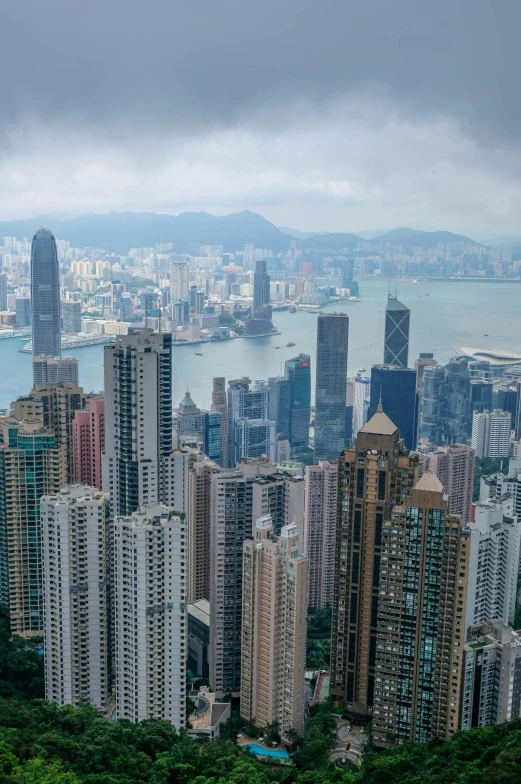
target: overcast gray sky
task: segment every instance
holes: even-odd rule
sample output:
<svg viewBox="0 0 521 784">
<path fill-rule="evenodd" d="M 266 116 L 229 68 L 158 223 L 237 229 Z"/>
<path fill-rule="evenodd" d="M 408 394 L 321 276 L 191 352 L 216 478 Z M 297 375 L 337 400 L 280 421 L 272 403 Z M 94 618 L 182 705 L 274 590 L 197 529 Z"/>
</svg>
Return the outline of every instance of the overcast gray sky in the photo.
<svg viewBox="0 0 521 784">
<path fill-rule="evenodd" d="M 167 0 L 2 0 L 0 7 L 0 219 L 126 209 L 171 212 L 202 209 L 219 214 L 249 207 L 277 223 L 305 230 L 357 230 L 404 225 L 479 233 L 521 233 L 521 45 L 521 3 L 517 0 Z"/>
</svg>

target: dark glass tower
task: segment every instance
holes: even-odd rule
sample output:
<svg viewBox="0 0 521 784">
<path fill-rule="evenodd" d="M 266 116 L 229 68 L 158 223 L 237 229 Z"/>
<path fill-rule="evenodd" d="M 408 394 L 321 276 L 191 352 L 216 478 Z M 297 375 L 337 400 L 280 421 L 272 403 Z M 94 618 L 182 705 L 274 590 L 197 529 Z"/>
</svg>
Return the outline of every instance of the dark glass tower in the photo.
<svg viewBox="0 0 521 784">
<path fill-rule="evenodd" d="M 314 463 L 322 460 L 337 460 L 345 445 L 345 428 L 349 316 L 341 313 L 320 313 L 317 320 L 317 344 L 314 454 Z"/>
<path fill-rule="evenodd" d="M 408 366 L 409 333 L 410 319 L 410 310 L 396 299 L 395 295 L 389 294 L 389 297 L 386 310 L 385 323 L 384 356 L 383 363 L 387 365 L 393 365 L 404 368 Z"/>
<path fill-rule="evenodd" d="M 285 373 L 290 385 L 290 434 L 289 438 L 292 448 L 307 448 L 309 444 L 310 412 L 311 408 L 311 377 L 310 356 L 306 354 L 300 354 L 296 357 L 285 361 Z"/>
<path fill-rule="evenodd" d="M 253 285 L 254 291 L 253 295 L 254 301 L 254 314 L 262 313 L 264 308 L 269 305 L 270 299 L 270 277 L 267 273 L 267 264 L 266 260 L 256 260 L 256 269 L 254 275 L 254 281 Z"/>
<path fill-rule="evenodd" d="M 269 397 L 268 402 L 268 419 L 275 422 L 276 434 L 282 434 L 290 441 L 290 411 L 291 389 L 290 381 L 286 378 L 282 377 L 270 377 L 268 380 Z"/>
<path fill-rule="evenodd" d="M 31 259 L 31 298 L 32 320 L 32 348 L 33 356 L 44 355 L 61 358 L 61 316 L 59 270 L 57 251 L 55 239 L 51 232 L 45 229 L 41 229 L 36 232 L 32 242 Z"/>
<path fill-rule="evenodd" d="M 391 365 L 375 365 L 371 371 L 371 382 L 370 405 L 368 415 L 370 419 L 377 411 L 380 402 L 384 410 L 399 429 L 406 448 L 410 450 L 416 449 L 417 441 L 417 422 L 418 400 L 416 386 L 416 372 L 412 369 L 398 367 Z"/>
</svg>

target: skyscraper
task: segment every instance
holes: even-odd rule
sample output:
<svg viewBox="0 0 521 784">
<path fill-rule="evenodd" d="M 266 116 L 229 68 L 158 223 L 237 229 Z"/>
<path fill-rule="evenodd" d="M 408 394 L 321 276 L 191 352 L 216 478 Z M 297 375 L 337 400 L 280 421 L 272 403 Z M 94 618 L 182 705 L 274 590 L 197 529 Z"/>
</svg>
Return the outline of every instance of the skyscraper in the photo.
<svg viewBox="0 0 521 784">
<path fill-rule="evenodd" d="M 33 356 L 33 384 L 63 384 L 69 382 L 78 385 L 78 362 L 77 358 L 67 357 L 62 359 L 58 359 L 44 356 Z"/>
<path fill-rule="evenodd" d="M 36 384 L 29 395 L 18 399 L 13 405 L 15 418 L 19 420 L 28 420 L 36 418 L 40 418 L 44 427 L 54 431 L 56 438 L 56 446 L 65 446 L 66 464 L 66 482 L 70 484 L 73 480 L 73 421 L 77 412 L 83 409 L 85 405 L 85 396 L 82 388 L 69 382 L 59 385 Z"/>
<path fill-rule="evenodd" d="M 304 690 L 306 647 L 306 623 L 308 588 L 308 559 L 299 553 L 297 525 L 283 526 L 279 536 L 274 536 L 272 518 L 268 515 L 257 519 L 253 538 L 244 542 L 242 580 L 243 614 L 241 656 L 241 716 L 261 727 L 278 721 L 280 735 L 286 741 L 291 739 L 290 729 L 302 733 L 304 722 Z"/>
<path fill-rule="evenodd" d="M 242 615 L 242 570 L 243 542 L 252 537 L 252 485 L 257 475 L 269 475 L 275 467 L 267 461 L 243 461 L 239 469 L 224 471 L 211 476 L 211 515 L 210 534 L 211 538 L 210 577 L 210 647 L 209 651 L 210 685 L 218 697 L 231 693 L 239 697 L 240 689 Z"/>
<path fill-rule="evenodd" d="M 256 268 L 253 277 L 253 309 L 254 315 L 258 314 L 262 314 L 265 307 L 269 306 L 270 300 L 270 277 L 267 273 L 267 264 L 266 260 L 256 260 Z"/>
<path fill-rule="evenodd" d="M 56 244 L 54 236 L 47 229 L 40 229 L 35 234 L 32 242 L 31 259 L 31 297 L 32 319 L 32 353 L 34 357 L 44 355 L 57 358 L 61 358 L 61 314 L 59 268 Z"/>
<path fill-rule="evenodd" d="M 81 332 L 81 302 L 62 302 L 63 330 L 69 333 L 77 333 Z"/>
<path fill-rule="evenodd" d="M 211 410 L 221 414 L 221 428 L 222 450 L 222 461 L 221 465 L 224 467 L 229 467 L 228 450 L 229 452 L 228 411 L 226 393 L 226 383 L 224 377 L 215 377 L 213 380 Z"/>
<path fill-rule="evenodd" d="M 55 495 L 46 495 L 41 500 L 43 588 L 45 619 L 45 695 L 47 700 L 60 706 L 68 704 L 79 705 L 81 701 L 87 701 L 101 711 L 106 711 L 111 693 L 110 684 L 110 587 L 109 582 L 110 548 L 109 532 L 111 523 L 109 497 L 97 489 L 83 485 L 74 485 L 65 488 Z"/>
<path fill-rule="evenodd" d="M 347 370 L 349 322 L 349 317 L 342 313 L 319 313 L 317 321 L 317 344 L 314 454 L 314 462 L 321 460 L 337 460 L 344 447 L 345 430 Z"/>
<path fill-rule="evenodd" d="M 463 443 L 470 437 L 472 424 L 471 417 L 469 360 L 464 357 L 454 357 L 445 367 L 447 383 L 447 398 L 445 418 L 445 439 L 448 444 Z"/>
<path fill-rule="evenodd" d="M 20 297 L 15 299 L 16 325 L 19 327 L 25 327 L 30 325 L 31 321 L 31 308 L 30 299 L 27 297 Z"/>
<path fill-rule="evenodd" d="M 514 500 L 508 496 L 503 496 L 498 499 L 490 499 L 474 505 L 472 519 L 468 525 L 470 536 L 469 572 L 465 629 L 469 628 L 471 624 L 480 623 L 493 619 L 502 619 L 503 623 L 513 625 L 517 598 L 517 586 L 521 545 L 521 521 L 513 512 Z"/>
<path fill-rule="evenodd" d="M 285 362 L 285 375 L 290 384 L 289 441 L 293 449 L 305 448 L 309 446 L 310 415 L 311 407 L 311 369 L 310 356 L 306 354 L 301 354 Z"/>
<path fill-rule="evenodd" d="M 338 462 L 320 461 L 318 465 L 308 467 L 306 473 L 305 518 L 303 552 L 309 559 L 309 598 L 308 603 L 310 607 L 330 607 L 332 602 L 334 571 L 334 559 L 338 489 Z"/>
<path fill-rule="evenodd" d="M 289 441 L 290 435 L 290 414 L 291 392 L 291 384 L 289 379 L 280 376 L 268 378 L 268 418 L 275 423 L 275 429 L 277 436 L 282 433 Z"/>
<path fill-rule="evenodd" d="M 418 390 L 421 390 L 422 386 L 422 381 L 424 372 L 427 367 L 433 367 L 437 366 L 437 362 L 434 358 L 433 353 L 420 353 L 419 358 L 415 360 L 414 365 L 414 369 L 416 373 L 416 385 Z"/>
<path fill-rule="evenodd" d="M 491 458 L 508 457 L 510 453 L 511 423 L 511 413 L 499 410 L 490 411 L 485 409 L 481 414 L 477 411 L 473 411 L 473 419 L 471 445 L 474 450 L 477 458 Z"/>
<path fill-rule="evenodd" d="M 178 729 L 185 728 L 186 700 L 187 612 L 187 555 L 188 539 L 186 523 L 167 506 L 156 504 L 144 506 L 129 516 L 117 516 L 114 523 L 113 576 L 113 603 L 112 612 L 114 632 L 115 696 L 117 717 L 134 723 L 148 719 L 168 720 Z"/>
<path fill-rule="evenodd" d="M 84 484 L 101 489 L 102 484 L 102 454 L 105 449 L 104 397 L 94 395 L 89 397 L 86 410 L 76 411 L 72 426 L 72 448 L 73 482 L 77 484 Z"/>
<path fill-rule="evenodd" d="M 373 714 L 373 739 L 379 745 L 386 745 L 390 742 L 417 741 L 426 742 L 436 737 L 444 739 L 451 737 L 458 729 L 465 625 L 466 586 L 469 570 L 469 534 L 458 517 L 450 516 L 441 481 L 433 474 L 427 471 L 417 483 L 403 505 L 396 506 L 382 527 L 379 569 L 379 597 L 378 601 Z"/>
<path fill-rule="evenodd" d="M 113 514 L 128 515 L 144 504 L 167 500 L 161 482 L 164 477 L 163 464 L 172 451 L 171 333 L 154 333 L 144 330 L 132 334 L 117 336 L 116 342 L 105 347 L 104 359 L 105 417 L 105 451 L 102 462 L 103 490 L 110 493 Z"/>
<path fill-rule="evenodd" d="M 359 370 L 354 380 L 353 389 L 353 416 L 352 437 L 355 439 L 359 431 L 366 422 L 370 404 L 370 396 L 371 382 L 370 378 L 362 377 Z"/>
<path fill-rule="evenodd" d="M 410 311 L 407 307 L 397 300 L 396 296 L 390 293 L 387 304 L 385 318 L 384 354 L 383 365 L 393 365 L 404 368 L 408 366 L 409 333 L 410 321 Z"/>
<path fill-rule="evenodd" d="M 4 614 L 9 614 L 11 633 L 24 637 L 42 634 L 43 626 L 42 560 L 41 546 L 40 500 L 43 495 L 56 493 L 65 485 L 66 473 L 65 447 L 57 447 L 55 431 L 43 427 L 41 419 L 25 422 L 7 417 L 0 419 L 0 605 Z"/>
<path fill-rule="evenodd" d="M 460 516 L 464 524 L 469 523 L 472 501 L 475 461 L 475 451 L 469 446 L 462 444 L 454 444 L 440 447 L 437 451 L 428 456 L 428 467 L 440 480 L 449 498 L 449 514 Z"/>
<path fill-rule="evenodd" d="M 399 431 L 379 406 L 377 412 L 358 433 L 355 448 L 344 451 L 340 457 L 338 472 L 338 510 L 336 534 L 332 626 L 335 632 L 331 653 L 331 693 L 333 697 L 346 700 L 352 707 L 353 714 L 368 718 L 373 702 L 376 672 L 375 668 L 378 607 L 380 595 L 380 572 L 382 549 L 382 531 L 385 520 L 389 520 L 393 506 L 409 495 L 417 479 L 417 460 L 404 446 Z"/>
<path fill-rule="evenodd" d="M 265 455 L 271 458 L 275 451 L 275 423 L 268 419 L 268 386 L 266 382 L 258 381 L 250 387 L 251 382 L 249 378 L 244 378 L 230 381 L 228 387 L 228 424 L 229 440 L 228 461 L 231 467 L 235 466 L 241 458 L 255 458 Z"/>
<path fill-rule="evenodd" d="M 193 602 L 203 599 L 210 599 L 210 537 L 211 515 L 211 494 L 212 476 L 223 470 L 214 462 L 205 458 L 201 455 L 189 470 L 188 475 L 188 512 L 187 516 L 188 524 L 188 574 L 189 578 L 188 593 L 189 601 Z"/>
<path fill-rule="evenodd" d="M 416 449 L 417 443 L 417 427 L 418 397 L 416 387 L 416 372 L 406 367 L 391 365 L 375 365 L 371 371 L 370 407 L 368 415 L 369 419 L 374 415 L 380 402 L 384 410 L 399 429 L 401 437 L 406 447 L 411 450 Z"/>
<path fill-rule="evenodd" d="M 176 262 L 171 265 L 170 272 L 170 303 L 172 310 L 181 300 L 189 301 L 189 290 L 190 268 L 188 263 L 182 262 Z"/>
<path fill-rule="evenodd" d="M 426 366 L 423 371 L 420 394 L 418 424 L 418 440 L 425 439 L 431 444 L 441 446 L 444 441 L 445 416 L 447 397 L 446 377 L 444 368 L 440 366 Z"/>
</svg>

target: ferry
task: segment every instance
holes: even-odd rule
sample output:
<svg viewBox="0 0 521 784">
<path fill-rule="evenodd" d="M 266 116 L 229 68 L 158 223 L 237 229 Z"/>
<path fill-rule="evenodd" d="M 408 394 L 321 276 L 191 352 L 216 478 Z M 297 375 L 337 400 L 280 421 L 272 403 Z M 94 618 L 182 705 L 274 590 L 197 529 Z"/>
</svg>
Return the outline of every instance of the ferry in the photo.
<svg viewBox="0 0 521 784">
<path fill-rule="evenodd" d="M 199 352 L 195 352 L 195 355 L 198 356 L 203 356 L 203 353 Z"/>
<path fill-rule="evenodd" d="M 292 347 L 296 345 L 297 344 L 293 342 L 289 342 L 285 345 L 288 347 Z"/>
</svg>

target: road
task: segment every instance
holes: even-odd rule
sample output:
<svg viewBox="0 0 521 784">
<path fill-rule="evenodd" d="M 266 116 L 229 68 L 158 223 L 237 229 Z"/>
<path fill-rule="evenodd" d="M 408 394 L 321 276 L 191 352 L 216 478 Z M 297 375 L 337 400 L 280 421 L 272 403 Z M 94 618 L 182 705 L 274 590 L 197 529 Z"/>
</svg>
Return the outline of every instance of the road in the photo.
<svg viewBox="0 0 521 784">
<path fill-rule="evenodd" d="M 358 765 L 361 765 L 361 753 L 364 740 L 366 736 L 360 732 L 360 727 L 354 725 L 350 733 L 345 732 L 345 728 L 348 723 L 345 719 L 337 719 L 336 742 L 336 747 L 332 752 L 330 756 L 331 761 L 335 761 L 344 757 Z M 346 748 L 347 743 L 351 744 L 350 750 L 346 753 Z"/>
</svg>

